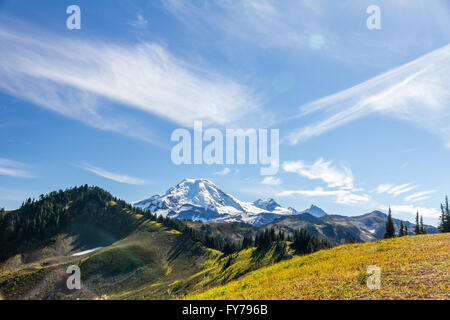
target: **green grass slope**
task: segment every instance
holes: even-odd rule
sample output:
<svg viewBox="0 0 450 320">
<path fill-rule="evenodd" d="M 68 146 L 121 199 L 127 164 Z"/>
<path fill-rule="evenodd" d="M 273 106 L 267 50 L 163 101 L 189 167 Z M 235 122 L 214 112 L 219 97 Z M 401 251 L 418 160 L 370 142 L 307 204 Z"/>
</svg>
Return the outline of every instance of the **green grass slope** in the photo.
<svg viewBox="0 0 450 320">
<path fill-rule="evenodd" d="M 153 221 L 147 221 L 137 231 L 105 248 L 81 257 L 60 257 L 62 262 L 54 263 L 55 257 L 48 258 L 30 263 L 21 264 L 17 267 L 4 267 L 0 273 L 0 293 L 7 299 L 179 299 L 190 293 L 224 284 L 260 267 L 272 264 L 280 259 L 273 249 L 263 253 L 257 253 L 253 247 L 225 257 L 221 252 L 207 248 L 197 242 L 192 241 L 178 231 L 168 229 Z M 67 278 L 65 271 L 72 264 L 78 265 L 81 270 L 82 290 L 71 291 L 66 289 L 65 282 Z"/>
<path fill-rule="evenodd" d="M 197 291 L 224 284 L 262 266 L 266 266 L 280 260 L 274 249 L 260 254 L 253 248 L 226 257 L 222 252 L 208 248 L 187 229 L 182 228 L 183 224 L 189 226 L 187 222 L 174 222 L 174 227 L 181 227 L 182 233 L 156 220 L 149 214 L 135 209 L 98 188 L 84 186 L 43 196 L 36 202 L 30 201 L 20 209 L 3 215 L 0 220 L 0 238 L 4 240 L 0 262 L 0 295 L 6 299 L 157 299 L 180 298 L 193 291 Z M 78 265 L 81 271 L 82 290 L 68 291 L 66 284 L 67 277 L 66 270 L 69 265 Z M 232 225 L 217 233 L 215 225 L 210 234 L 224 236 L 236 233 L 238 238 L 250 231 L 239 225 Z M 74 254 L 97 247 L 102 249 L 80 256 Z M 202 226 L 197 224 L 198 231 L 208 234 Z"/>
<path fill-rule="evenodd" d="M 450 299 L 450 234 L 436 234 L 432 235 L 411 236 L 360 244 L 351 244 L 320 251 L 310 255 L 296 257 L 291 260 L 281 262 L 271 266 L 259 269 L 225 285 L 187 296 L 186 299 L 287 299 L 291 300 L 304 299 Z M 377 290 L 367 289 L 366 282 L 368 277 L 367 270 L 369 265 L 375 265 L 381 268 L 381 288 Z"/>
</svg>

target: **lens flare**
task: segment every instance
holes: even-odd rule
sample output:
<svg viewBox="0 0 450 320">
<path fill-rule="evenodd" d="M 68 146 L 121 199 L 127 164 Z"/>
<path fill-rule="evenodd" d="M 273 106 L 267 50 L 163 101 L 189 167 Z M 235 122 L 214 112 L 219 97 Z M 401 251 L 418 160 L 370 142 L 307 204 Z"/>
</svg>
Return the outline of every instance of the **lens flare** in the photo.
<svg viewBox="0 0 450 320">
<path fill-rule="evenodd" d="M 325 43 L 325 40 L 323 36 L 319 34 L 315 34 L 309 37 L 309 45 L 312 50 L 320 50 L 324 47 Z"/>
</svg>

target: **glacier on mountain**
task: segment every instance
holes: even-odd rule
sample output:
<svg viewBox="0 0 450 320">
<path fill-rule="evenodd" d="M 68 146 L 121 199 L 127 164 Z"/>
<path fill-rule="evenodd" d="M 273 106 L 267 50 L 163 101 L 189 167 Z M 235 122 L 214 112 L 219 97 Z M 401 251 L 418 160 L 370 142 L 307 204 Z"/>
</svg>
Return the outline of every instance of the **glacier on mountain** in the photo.
<svg viewBox="0 0 450 320">
<path fill-rule="evenodd" d="M 285 208 L 278 204 L 274 199 L 264 200 L 259 199 L 253 202 L 247 202 L 241 201 L 219 189 L 214 183 L 206 179 L 185 179 L 180 183 L 161 194 L 153 196 L 149 199 L 137 202 L 134 206 L 144 209 L 148 209 L 152 212 L 158 215 L 166 216 L 179 219 L 188 219 L 196 221 L 211 222 L 243 222 L 255 225 L 261 225 L 266 224 L 280 217 L 288 215 L 298 215 L 307 212 L 311 214 L 321 216 L 325 214 L 323 210 L 314 206 L 302 212 L 299 212 L 292 208 Z"/>
</svg>

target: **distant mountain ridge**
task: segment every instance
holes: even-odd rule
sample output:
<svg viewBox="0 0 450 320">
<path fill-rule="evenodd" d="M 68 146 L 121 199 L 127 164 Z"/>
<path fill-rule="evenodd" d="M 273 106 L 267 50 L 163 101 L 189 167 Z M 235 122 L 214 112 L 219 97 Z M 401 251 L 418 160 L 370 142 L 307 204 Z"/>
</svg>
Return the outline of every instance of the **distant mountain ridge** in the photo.
<svg viewBox="0 0 450 320">
<path fill-rule="evenodd" d="M 327 213 L 325 211 L 318 207 L 314 205 L 313 205 L 308 209 L 307 209 L 300 213 L 308 213 L 316 217 L 321 217 L 327 215 Z"/>
<path fill-rule="evenodd" d="M 335 243 L 347 242 L 351 240 L 358 241 L 370 241 L 381 239 L 384 233 L 387 214 L 377 211 L 358 216 L 351 217 L 336 215 L 329 215 L 322 209 L 314 205 L 303 211 L 298 211 L 292 207 L 284 208 L 273 199 L 264 200 L 260 199 L 253 202 L 244 202 L 221 190 L 212 182 L 206 179 L 186 179 L 165 192 L 134 204 L 137 207 L 150 210 L 158 215 L 167 216 L 178 219 L 185 219 L 206 222 L 243 222 L 258 227 L 268 227 L 283 228 L 291 230 L 305 229 L 314 234 L 330 240 Z M 437 229 L 432 226 L 426 226 L 427 233 L 438 233 Z M 413 223 L 405 222 L 411 235 L 414 228 Z M 394 219 L 397 229 L 399 228 L 400 220 Z"/>
<path fill-rule="evenodd" d="M 302 214 L 307 212 L 313 215 L 322 216 L 327 215 L 323 210 L 315 206 L 313 206 L 303 212 L 299 212 L 292 208 L 284 208 L 273 199 L 264 200 L 260 199 L 253 202 L 247 202 L 241 201 L 219 189 L 214 183 L 206 179 L 185 179 L 177 185 L 171 188 L 164 193 L 153 196 L 146 200 L 140 201 L 134 204 L 137 207 L 150 210 L 158 215 L 167 216 L 179 219 L 187 219 L 205 222 L 243 222 L 258 226 L 263 225 L 283 216 L 289 216 Z"/>
<path fill-rule="evenodd" d="M 266 225 L 266 227 L 282 228 L 292 230 L 304 229 L 317 236 L 326 238 L 335 243 L 344 243 L 349 241 L 366 242 L 382 239 L 385 231 L 385 225 L 387 218 L 387 214 L 379 211 L 373 211 L 373 212 L 357 216 L 326 215 L 321 217 L 315 217 L 307 213 L 299 215 L 287 217 L 281 217 Z M 438 233 L 438 229 L 432 226 L 426 225 L 426 230 L 428 234 Z M 414 234 L 414 224 L 404 221 L 408 229 L 408 234 Z M 399 230 L 401 220 L 393 218 L 397 230 Z"/>
</svg>

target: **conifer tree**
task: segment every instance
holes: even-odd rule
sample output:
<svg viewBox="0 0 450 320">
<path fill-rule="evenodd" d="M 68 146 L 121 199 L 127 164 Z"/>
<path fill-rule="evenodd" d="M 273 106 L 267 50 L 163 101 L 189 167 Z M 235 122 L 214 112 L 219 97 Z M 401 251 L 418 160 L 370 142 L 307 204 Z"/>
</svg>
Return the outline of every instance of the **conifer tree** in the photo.
<svg viewBox="0 0 450 320">
<path fill-rule="evenodd" d="M 403 221 L 400 221 L 400 225 L 399 232 L 398 236 L 401 237 L 403 237 L 405 235 L 404 232 L 404 226 Z"/>
<path fill-rule="evenodd" d="M 386 239 L 395 237 L 395 226 L 392 217 L 391 209 L 389 206 L 389 208 L 388 219 L 387 217 L 385 232 L 383 238 Z"/>
<path fill-rule="evenodd" d="M 244 238 L 242 244 L 242 249 L 246 249 L 252 247 L 253 245 L 253 240 L 251 236 L 244 236 Z"/>
<path fill-rule="evenodd" d="M 450 211 L 448 197 L 445 198 L 445 203 L 443 204 L 441 204 L 441 210 L 442 214 L 440 218 L 440 223 L 438 227 L 438 230 L 443 233 L 447 233 L 450 232 Z"/>
<path fill-rule="evenodd" d="M 421 229 L 420 231 L 419 217 L 419 213 L 417 210 L 416 216 L 415 227 L 414 232 L 416 235 L 420 234 Z"/>
<path fill-rule="evenodd" d="M 422 234 L 426 234 L 426 232 L 427 234 L 426 229 L 423 222 L 423 216 L 421 216 L 420 223 L 420 233 Z"/>
</svg>

